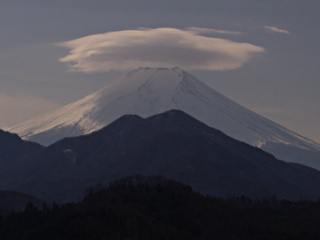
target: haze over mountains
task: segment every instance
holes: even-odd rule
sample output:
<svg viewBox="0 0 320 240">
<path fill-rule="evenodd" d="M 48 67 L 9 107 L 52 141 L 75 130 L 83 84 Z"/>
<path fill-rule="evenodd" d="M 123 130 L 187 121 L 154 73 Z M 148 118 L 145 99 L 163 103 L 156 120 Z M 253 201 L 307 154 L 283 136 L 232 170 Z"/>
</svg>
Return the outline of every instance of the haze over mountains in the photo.
<svg viewBox="0 0 320 240">
<path fill-rule="evenodd" d="M 29 194 L 45 200 L 62 202 L 80 200 L 85 190 L 99 183 L 105 184 L 120 178 L 137 174 L 149 176 L 161 175 L 189 185 L 195 190 L 201 193 L 222 197 L 238 196 L 243 195 L 256 198 L 275 196 L 288 199 L 318 199 L 320 195 L 320 171 L 298 164 L 284 162 L 257 148 L 231 138 L 223 133 L 204 124 L 179 110 L 172 110 L 167 112 L 144 119 L 136 115 L 127 115 L 118 119 L 99 131 L 87 135 L 64 139 L 48 147 L 44 147 L 30 151 L 22 151 L 22 155 L 14 156 L 8 154 L 15 151 L 4 144 L 0 146 L 10 150 L 1 160 L 3 166 L 0 170 L 0 189 L 9 189 Z M 12 141 L 23 142 L 15 134 L 1 133 L 0 138 L 6 138 Z"/>
<path fill-rule="evenodd" d="M 126 114 L 136 114 L 142 117 L 148 117 L 172 109 L 180 109 L 206 124 L 219 130 L 236 139 L 261 148 L 273 154 L 280 159 L 290 162 L 296 162 L 320 169 L 320 144 L 299 135 L 251 111 L 222 95 L 182 69 L 177 67 L 172 69 L 158 68 L 140 68 L 132 71 L 123 77 L 102 89 L 80 100 L 65 106 L 55 111 L 14 126 L 8 130 L 16 133 L 24 139 L 38 142 L 45 145 L 49 145 L 64 137 L 77 136 L 90 133 L 102 128 L 118 118 Z"/>
</svg>

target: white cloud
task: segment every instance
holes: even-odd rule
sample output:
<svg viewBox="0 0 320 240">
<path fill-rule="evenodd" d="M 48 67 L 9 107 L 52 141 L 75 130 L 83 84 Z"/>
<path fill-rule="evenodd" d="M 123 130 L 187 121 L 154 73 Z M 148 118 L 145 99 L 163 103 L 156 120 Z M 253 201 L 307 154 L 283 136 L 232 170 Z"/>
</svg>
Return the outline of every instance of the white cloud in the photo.
<svg viewBox="0 0 320 240">
<path fill-rule="evenodd" d="M 31 118 L 37 115 L 43 114 L 53 110 L 60 106 L 54 102 L 45 99 L 41 97 L 26 95 L 22 95 L 16 96 L 3 93 L 0 93 L 0 110 L 1 114 L 0 121 L 0 128 L 10 127 L 14 125 L 30 119 Z"/>
<path fill-rule="evenodd" d="M 265 26 L 264 28 L 272 32 L 284 34 L 290 34 L 290 32 L 284 29 L 282 29 L 272 26 Z"/>
<path fill-rule="evenodd" d="M 190 27 L 186 29 L 189 30 L 187 31 L 197 34 L 203 34 L 207 33 L 218 34 L 222 34 L 235 35 L 239 35 L 243 34 L 241 32 L 233 31 L 222 30 L 207 28 Z"/>
<path fill-rule="evenodd" d="M 156 29 L 148 29 L 128 30 L 92 35 L 58 44 L 59 46 L 71 49 L 68 55 L 60 59 L 60 61 L 69 64 L 70 71 L 89 72 L 104 72 L 114 70 L 118 71 L 129 70 L 139 67 L 171 67 L 178 66 L 188 70 L 192 69 L 213 70 L 227 70 L 239 68 L 249 61 L 254 54 L 265 52 L 263 48 L 247 43 L 234 42 L 226 39 L 201 36 L 195 32 L 169 28 L 160 28 Z"/>
</svg>

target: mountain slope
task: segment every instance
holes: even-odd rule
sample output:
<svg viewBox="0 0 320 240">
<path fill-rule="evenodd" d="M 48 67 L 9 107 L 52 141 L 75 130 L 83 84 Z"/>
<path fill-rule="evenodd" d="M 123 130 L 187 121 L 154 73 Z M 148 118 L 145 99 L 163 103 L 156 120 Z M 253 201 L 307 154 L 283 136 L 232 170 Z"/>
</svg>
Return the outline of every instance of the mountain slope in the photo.
<svg viewBox="0 0 320 240">
<path fill-rule="evenodd" d="M 43 201 L 37 199 L 32 196 L 17 192 L 7 191 L 0 191 L 0 215 L 7 215 L 13 212 L 17 212 L 25 210 L 26 207 L 28 203 L 32 203 L 32 204 L 40 209 L 41 209 L 43 205 Z"/>
<path fill-rule="evenodd" d="M 0 129 L 0 168 L 3 170 L 7 169 L 10 166 L 17 164 L 24 159 L 38 152 L 44 148 L 40 145 L 36 143 L 25 141 L 22 140 L 17 134 L 13 134 L 9 132 L 4 131 Z"/>
<path fill-rule="evenodd" d="M 82 99 L 55 111 L 33 119 L 9 129 L 9 131 L 15 132 L 25 139 L 27 139 L 48 145 L 64 137 L 75 136 L 88 133 L 100 129 L 125 114 L 136 114 L 142 117 L 148 117 L 172 109 L 180 109 L 208 125 L 224 132 L 232 137 L 258 147 L 264 148 L 283 160 L 305 164 L 320 169 L 320 144 L 299 135 L 255 113 L 225 97 L 188 73 L 178 68 L 166 69 L 138 68 L 125 76 L 102 89 Z"/>
<path fill-rule="evenodd" d="M 45 148 L 39 145 L 39 144 L 26 141 L 23 141 L 18 135 L 7 132 L 0 130 L 0 180 L 2 183 L 4 173 L 11 170 L 10 169 L 15 168 L 27 159 Z M 0 215 L 4 215 L 9 214 L 13 211 L 22 211 L 26 206 L 28 202 L 32 202 L 35 206 L 42 207 L 42 201 L 31 196 L 22 193 L 10 191 L 0 191 Z"/>
<path fill-rule="evenodd" d="M 192 186 L 195 190 L 205 194 L 224 197 L 245 195 L 252 197 L 263 197 L 276 196 L 280 198 L 295 199 L 303 198 L 316 199 L 320 197 L 320 172 L 302 165 L 286 163 L 259 149 L 233 139 L 219 131 L 209 127 L 181 111 L 173 110 L 144 119 L 135 115 L 128 115 L 120 118 L 101 130 L 88 135 L 64 139 L 52 145 L 41 151 L 35 156 L 4 172 L 0 170 L 1 180 L 0 188 L 24 192 L 46 200 L 67 201 L 80 199 L 85 189 L 98 183 L 106 183 L 122 177 L 138 174 L 142 174 L 147 176 L 162 175 Z"/>
</svg>

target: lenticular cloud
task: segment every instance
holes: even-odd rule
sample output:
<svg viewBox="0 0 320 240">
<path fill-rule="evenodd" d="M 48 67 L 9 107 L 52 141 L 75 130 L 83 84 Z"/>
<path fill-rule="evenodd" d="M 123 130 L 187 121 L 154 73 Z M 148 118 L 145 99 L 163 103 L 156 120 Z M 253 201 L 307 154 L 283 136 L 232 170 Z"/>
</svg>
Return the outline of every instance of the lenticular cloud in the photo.
<svg viewBox="0 0 320 240">
<path fill-rule="evenodd" d="M 142 66 L 145 67 L 168 67 L 179 66 L 185 69 L 214 70 L 227 70 L 239 68 L 245 63 L 249 61 L 254 54 L 264 52 L 263 48 L 247 43 L 234 42 L 226 39 L 202 36 L 193 31 L 175 29 L 171 28 L 160 28 L 156 29 L 145 29 L 118 31 L 92 35 L 58 44 L 59 46 L 69 48 L 70 51 L 68 55 L 60 59 L 61 62 L 67 63 L 71 71 L 86 72 L 104 72 L 114 70 L 119 71 L 128 70 Z"/>
<path fill-rule="evenodd" d="M 290 32 L 284 29 L 282 29 L 272 26 L 265 26 L 264 28 L 272 32 L 286 34 L 290 34 Z"/>
</svg>

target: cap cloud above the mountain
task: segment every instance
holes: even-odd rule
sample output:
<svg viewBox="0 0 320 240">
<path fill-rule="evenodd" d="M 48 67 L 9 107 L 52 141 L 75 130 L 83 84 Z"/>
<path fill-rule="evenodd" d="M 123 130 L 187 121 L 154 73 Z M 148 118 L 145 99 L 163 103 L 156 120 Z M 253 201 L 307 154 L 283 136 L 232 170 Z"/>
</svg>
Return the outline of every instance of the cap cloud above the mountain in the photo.
<svg viewBox="0 0 320 240">
<path fill-rule="evenodd" d="M 178 65 L 186 69 L 227 70 L 239 68 L 251 59 L 253 55 L 264 52 L 264 48 L 247 43 L 235 42 L 227 39 L 201 36 L 197 31 L 191 30 L 183 30 L 171 28 L 159 28 L 155 29 L 143 29 L 118 31 L 92 35 L 57 44 L 59 46 L 68 48 L 70 51 L 68 55 L 60 59 L 61 62 L 68 63 L 71 71 L 76 71 L 89 73 L 94 72 L 102 72 L 114 70 L 129 70 L 140 66 L 163 67 L 170 67 Z"/>
</svg>

